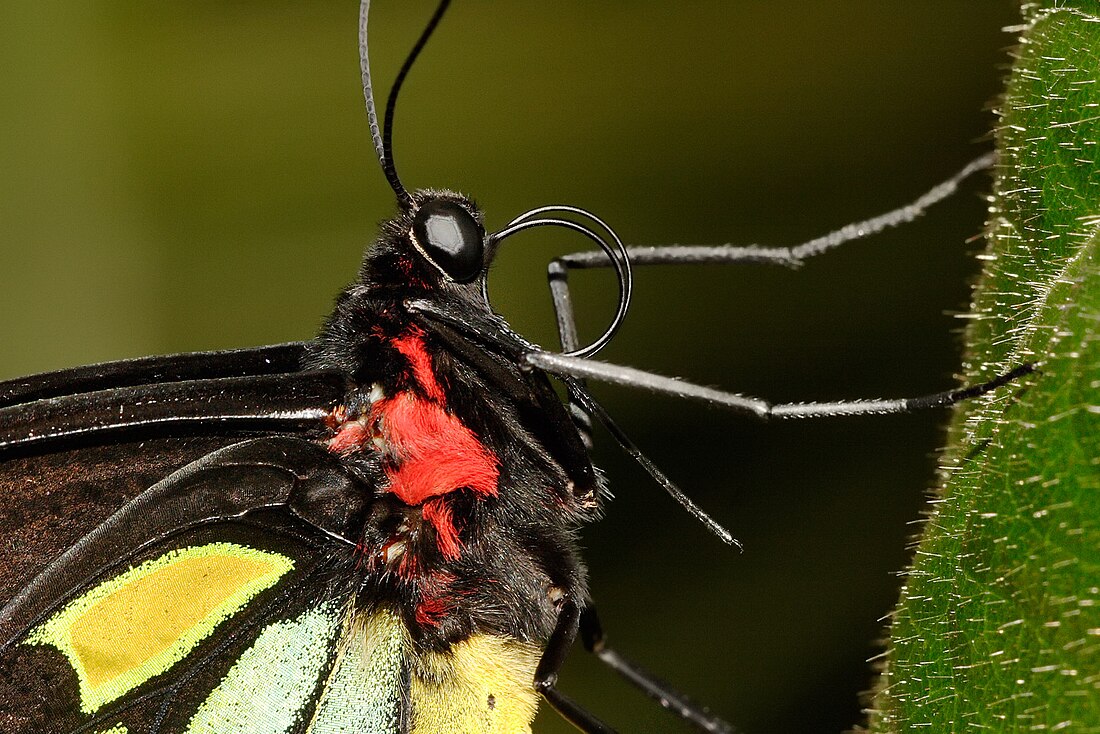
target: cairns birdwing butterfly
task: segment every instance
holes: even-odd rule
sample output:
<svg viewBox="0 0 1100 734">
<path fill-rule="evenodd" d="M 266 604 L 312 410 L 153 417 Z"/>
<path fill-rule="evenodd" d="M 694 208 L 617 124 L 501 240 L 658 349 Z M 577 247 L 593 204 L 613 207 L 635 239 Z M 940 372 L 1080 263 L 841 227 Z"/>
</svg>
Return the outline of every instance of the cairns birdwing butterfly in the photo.
<svg viewBox="0 0 1100 734">
<path fill-rule="evenodd" d="M 851 237 L 906 222 L 989 162 L 983 158 L 909 207 L 799 248 L 628 248 L 599 217 L 573 206 L 536 207 L 489 233 L 478 208 L 465 196 L 438 190 L 407 191 L 398 176 L 389 139 L 399 83 L 447 6 L 442 3 L 398 77 L 380 127 L 371 109 L 375 148 L 399 204 L 318 338 L 305 344 L 141 360 L 27 378 L 0 385 L 0 442 L 6 542 L 0 636 L 0 725 L 10 731 L 113 732 L 523 731 L 541 695 L 585 732 L 610 729 L 556 689 L 557 671 L 577 632 L 602 660 L 699 728 L 720 732 L 725 724 L 605 647 L 573 536 L 577 527 L 598 517 L 607 493 L 586 449 L 592 423 L 599 424 L 690 512 L 728 543 L 732 537 L 685 496 L 638 450 L 589 393 L 585 382 L 610 382 L 718 405 L 759 418 L 895 412 L 941 405 L 1000 386 L 1017 372 L 985 385 L 917 399 L 778 405 L 592 360 L 626 316 L 634 265 L 695 262 L 796 264 Z M 550 271 L 563 352 L 544 351 L 516 334 L 487 304 L 485 285 L 488 264 L 507 238 L 538 227 L 562 227 L 598 245 L 600 249 L 556 260 Z M 571 269 L 612 265 L 620 302 L 611 326 L 591 344 L 581 344 L 574 329 L 565 277 Z M 368 106 L 372 108 L 363 4 L 362 47 Z M 550 377 L 564 383 L 569 401 L 560 401 Z"/>
</svg>

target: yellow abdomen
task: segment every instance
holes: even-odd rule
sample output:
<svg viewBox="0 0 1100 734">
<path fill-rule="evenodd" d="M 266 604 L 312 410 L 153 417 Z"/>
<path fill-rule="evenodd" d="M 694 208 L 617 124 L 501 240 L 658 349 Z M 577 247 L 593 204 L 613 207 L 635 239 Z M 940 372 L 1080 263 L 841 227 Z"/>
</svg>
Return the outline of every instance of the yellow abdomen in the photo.
<svg viewBox="0 0 1100 734">
<path fill-rule="evenodd" d="M 447 653 L 415 653 L 403 620 L 392 612 L 382 611 L 347 621 L 342 650 L 326 685 L 315 719 L 307 732 L 343 731 L 343 722 L 367 723 L 368 734 L 395 732 L 404 704 L 401 700 L 404 673 L 407 669 L 412 734 L 530 734 L 530 724 L 537 710 L 538 697 L 531 682 L 542 651 L 535 645 L 492 635 L 476 635 L 452 647 Z"/>
<path fill-rule="evenodd" d="M 538 695 L 531 684 L 541 651 L 534 645 L 491 635 L 478 635 L 454 646 L 450 653 L 426 655 L 414 661 L 411 670 L 411 689 L 413 709 L 413 734 L 455 734 L 462 732 L 477 734 L 528 734 L 538 703 Z"/>
</svg>

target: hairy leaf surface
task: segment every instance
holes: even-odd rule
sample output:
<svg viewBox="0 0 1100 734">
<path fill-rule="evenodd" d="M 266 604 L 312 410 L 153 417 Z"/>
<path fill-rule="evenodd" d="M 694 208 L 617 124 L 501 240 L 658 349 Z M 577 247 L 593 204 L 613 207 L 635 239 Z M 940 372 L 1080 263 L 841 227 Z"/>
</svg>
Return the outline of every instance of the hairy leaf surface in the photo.
<svg viewBox="0 0 1100 734">
<path fill-rule="evenodd" d="M 1050 1 L 1023 5 L 1024 28 L 1001 108 L 996 140 L 1000 156 L 988 229 L 987 266 L 974 296 L 967 333 L 966 380 L 979 382 L 1027 361 L 1039 361 L 1041 373 L 957 408 L 941 469 L 941 484 L 894 616 L 891 642 L 870 725 L 877 732 L 1045 731 L 1100 732 L 1100 436 L 1100 262 L 1097 255 L 1100 214 L 1100 5 Z"/>
</svg>

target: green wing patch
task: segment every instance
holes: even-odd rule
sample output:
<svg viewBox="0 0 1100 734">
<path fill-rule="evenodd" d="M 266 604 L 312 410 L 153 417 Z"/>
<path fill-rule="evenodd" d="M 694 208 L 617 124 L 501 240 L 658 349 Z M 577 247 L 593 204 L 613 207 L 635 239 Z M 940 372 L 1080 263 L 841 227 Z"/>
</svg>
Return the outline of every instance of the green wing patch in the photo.
<svg viewBox="0 0 1100 734">
<path fill-rule="evenodd" d="M 380 611 L 363 620 L 354 616 L 350 621 L 332 673 L 327 680 L 313 719 L 306 730 L 306 734 L 391 734 L 399 730 L 401 699 L 401 678 L 410 645 L 407 628 L 397 615 L 388 611 Z"/>
<path fill-rule="evenodd" d="M 171 551 L 129 570 L 87 591 L 29 634 L 24 644 L 54 646 L 66 657 L 78 676 L 81 710 L 90 714 L 175 665 L 216 629 L 262 591 L 270 587 L 295 566 L 292 558 L 231 543 L 213 543 Z"/>
<path fill-rule="evenodd" d="M 186 734 L 285 734 L 296 731 L 305 710 L 316 690 L 318 680 L 330 657 L 329 652 L 341 627 L 341 617 L 335 604 L 330 603 L 305 612 L 293 620 L 269 624 L 259 635 L 251 647 L 240 656 L 226 676 L 199 708 L 189 724 Z"/>
</svg>

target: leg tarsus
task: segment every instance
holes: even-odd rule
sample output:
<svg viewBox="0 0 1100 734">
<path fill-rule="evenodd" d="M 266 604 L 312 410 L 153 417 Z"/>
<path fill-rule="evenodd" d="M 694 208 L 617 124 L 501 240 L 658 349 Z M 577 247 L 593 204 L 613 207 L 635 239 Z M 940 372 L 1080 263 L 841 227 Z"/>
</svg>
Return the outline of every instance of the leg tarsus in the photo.
<svg viewBox="0 0 1100 734">
<path fill-rule="evenodd" d="M 669 711 L 677 715 L 701 731 L 717 734 L 733 734 L 734 730 L 728 723 L 713 715 L 705 708 L 693 702 L 686 696 L 673 689 L 670 685 L 622 656 L 606 645 L 606 640 L 594 606 L 588 605 L 580 615 L 579 624 L 582 641 L 586 649 L 626 680 Z"/>
<path fill-rule="evenodd" d="M 561 716 L 586 734 L 615 734 L 615 730 L 605 724 L 574 701 L 557 690 L 556 685 L 561 667 L 577 635 L 580 611 L 575 602 L 566 598 L 562 603 L 556 625 L 536 669 L 533 686 Z"/>
</svg>

